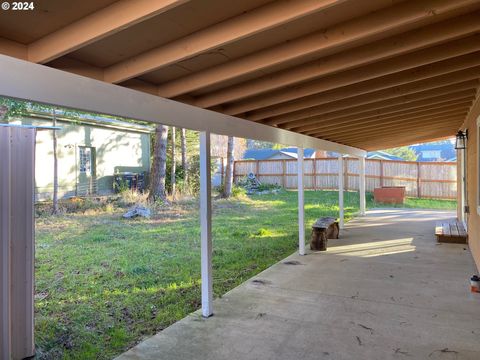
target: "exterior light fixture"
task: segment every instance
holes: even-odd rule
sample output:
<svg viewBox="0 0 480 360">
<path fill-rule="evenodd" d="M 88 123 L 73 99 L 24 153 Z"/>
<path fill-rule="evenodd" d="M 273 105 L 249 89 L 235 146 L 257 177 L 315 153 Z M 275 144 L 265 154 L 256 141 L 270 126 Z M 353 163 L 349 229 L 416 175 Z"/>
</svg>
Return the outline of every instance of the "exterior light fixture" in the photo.
<svg viewBox="0 0 480 360">
<path fill-rule="evenodd" d="M 459 130 L 456 136 L 456 138 L 455 149 L 459 150 L 463 150 L 466 149 L 466 141 L 468 136 L 467 132 L 462 132 L 464 131 Z"/>
</svg>

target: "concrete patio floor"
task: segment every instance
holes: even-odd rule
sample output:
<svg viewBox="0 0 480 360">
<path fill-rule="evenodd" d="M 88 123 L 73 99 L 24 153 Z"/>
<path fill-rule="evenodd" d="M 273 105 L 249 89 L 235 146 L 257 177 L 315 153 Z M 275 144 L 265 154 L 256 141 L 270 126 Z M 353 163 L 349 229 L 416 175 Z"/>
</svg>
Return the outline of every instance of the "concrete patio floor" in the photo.
<svg viewBox="0 0 480 360">
<path fill-rule="evenodd" d="M 260 359 L 264 360 L 323 359 L 480 359 L 480 294 L 470 294 L 468 278 L 474 271 L 474 264 L 466 245 L 436 243 L 434 233 L 435 220 L 454 217 L 452 212 L 396 209 L 370 211 L 367 216 L 349 222 L 338 240 L 330 240 L 327 252 L 310 252 L 302 257 L 295 254 L 280 262 L 215 301 L 214 316 L 204 320 L 197 311 L 117 358 L 122 360 L 143 359 Z"/>
</svg>

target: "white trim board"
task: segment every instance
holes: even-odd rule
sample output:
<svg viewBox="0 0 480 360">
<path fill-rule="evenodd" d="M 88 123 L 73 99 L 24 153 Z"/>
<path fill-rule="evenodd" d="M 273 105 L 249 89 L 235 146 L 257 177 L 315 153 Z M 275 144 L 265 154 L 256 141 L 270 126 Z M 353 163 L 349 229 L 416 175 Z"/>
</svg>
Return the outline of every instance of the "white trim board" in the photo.
<svg viewBox="0 0 480 360">
<path fill-rule="evenodd" d="M 123 87 L 21 60 L 4 55 L 0 55 L 0 95 L 25 100 L 98 113 L 134 119 L 148 122 L 180 127 L 200 131 L 206 131 L 218 134 L 265 141 L 306 148 L 312 148 L 352 155 L 356 157 L 366 157 L 366 151 L 356 148 L 257 123 L 185 104 Z"/>
</svg>

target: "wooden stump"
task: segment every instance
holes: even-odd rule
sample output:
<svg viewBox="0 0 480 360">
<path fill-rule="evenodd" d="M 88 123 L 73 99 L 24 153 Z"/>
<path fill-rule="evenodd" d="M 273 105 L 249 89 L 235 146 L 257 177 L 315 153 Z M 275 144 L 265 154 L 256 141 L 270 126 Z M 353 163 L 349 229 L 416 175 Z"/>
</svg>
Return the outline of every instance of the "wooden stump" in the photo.
<svg viewBox="0 0 480 360">
<path fill-rule="evenodd" d="M 322 251 L 326 251 L 327 247 L 327 238 L 326 229 L 316 228 L 312 228 L 312 233 L 310 245 L 311 250 Z"/>
<path fill-rule="evenodd" d="M 328 217 L 318 219 L 313 225 L 312 228 L 312 233 L 311 240 L 310 244 L 311 250 L 323 251 L 327 251 L 327 243 L 328 239 L 338 239 L 339 235 L 339 227 L 338 223 L 335 218 Z"/>
</svg>

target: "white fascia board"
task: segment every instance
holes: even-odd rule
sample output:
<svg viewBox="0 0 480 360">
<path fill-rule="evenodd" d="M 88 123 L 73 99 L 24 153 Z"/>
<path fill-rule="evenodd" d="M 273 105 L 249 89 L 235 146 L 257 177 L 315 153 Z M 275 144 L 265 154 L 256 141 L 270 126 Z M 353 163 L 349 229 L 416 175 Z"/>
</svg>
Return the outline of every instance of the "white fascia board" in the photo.
<svg viewBox="0 0 480 360">
<path fill-rule="evenodd" d="M 119 86 L 21 60 L 4 55 L 0 55 L 0 96 L 4 96 L 63 107 L 128 118 L 143 121 L 185 128 L 200 131 L 207 131 L 217 134 L 264 141 L 306 148 L 312 148 L 342 153 L 358 157 L 366 157 L 366 151 L 356 148 L 265 125 L 200 108 Z"/>
</svg>

